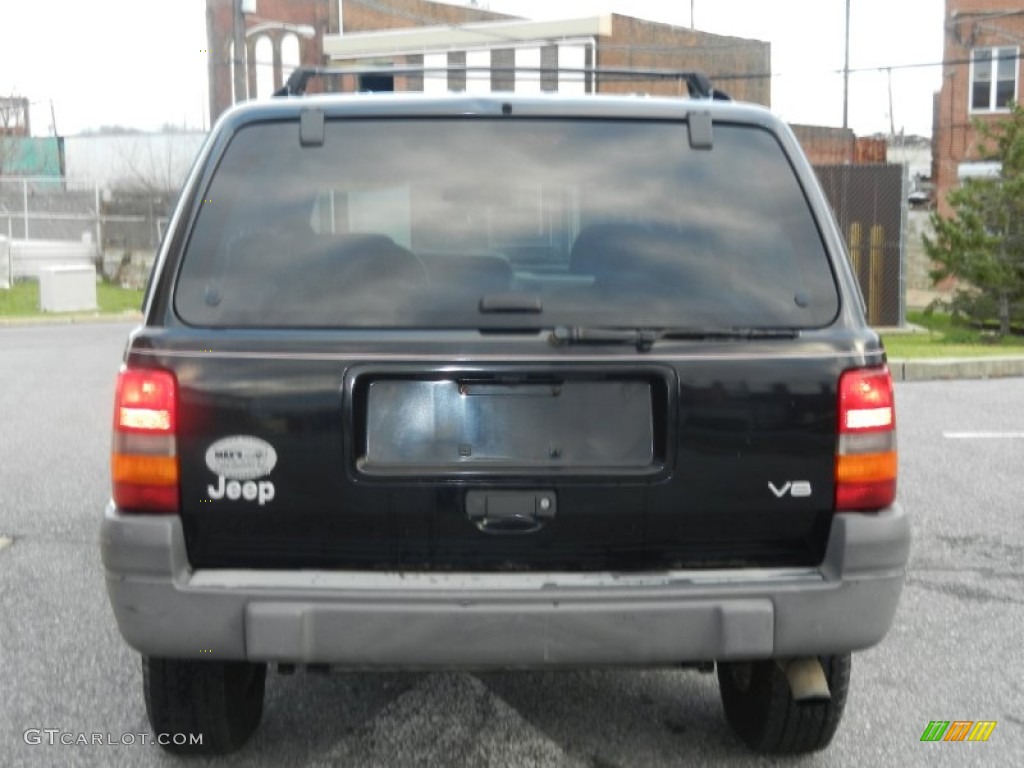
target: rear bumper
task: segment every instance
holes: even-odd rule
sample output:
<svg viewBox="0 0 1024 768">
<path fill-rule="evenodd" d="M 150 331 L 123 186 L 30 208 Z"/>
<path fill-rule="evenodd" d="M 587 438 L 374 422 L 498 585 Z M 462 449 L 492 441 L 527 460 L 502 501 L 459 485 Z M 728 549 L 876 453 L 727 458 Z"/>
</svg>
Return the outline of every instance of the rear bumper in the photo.
<svg viewBox="0 0 1024 768">
<path fill-rule="evenodd" d="M 874 515 L 838 514 L 834 520 L 824 563 L 818 568 L 657 572 L 641 574 L 497 574 L 441 573 L 417 574 L 308 571 L 192 570 L 188 564 L 180 520 L 174 516 L 124 516 L 111 506 L 105 513 L 100 540 L 108 592 L 121 633 L 130 645 L 147 656 L 313 663 L 374 667 L 529 667 L 600 664 L 668 664 L 680 662 L 795 656 L 856 651 L 879 642 L 891 626 L 902 587 L 910 540 L 909 520 L 899 505 Z"/>
</svg>

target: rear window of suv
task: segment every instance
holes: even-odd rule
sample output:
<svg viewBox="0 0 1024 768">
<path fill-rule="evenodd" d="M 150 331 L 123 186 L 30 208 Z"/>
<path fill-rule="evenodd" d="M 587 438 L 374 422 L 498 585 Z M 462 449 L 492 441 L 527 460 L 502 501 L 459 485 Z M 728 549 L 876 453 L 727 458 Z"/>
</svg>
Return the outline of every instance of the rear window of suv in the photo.
<svg viewBox="0 0 1024 768">
<path fill-rule="evenodd" d="M 622 327 L 822 327 L 838 313 L 837 288 L 820 233 L 796 175 L 776 138 L 763 128 L 715 123 L 713 149 L 691 149 L 685 121 L 493 118 L 450 119 L 359 119 L 327 122 L 322 146 L 300 146 L 298 122 L 258 123 L 238 130 L 220 161 L 187 244 L 176 287 L 175 308 L 182 319 L 193 326 L 522 329 L 566 325 Z"/>
</svg>

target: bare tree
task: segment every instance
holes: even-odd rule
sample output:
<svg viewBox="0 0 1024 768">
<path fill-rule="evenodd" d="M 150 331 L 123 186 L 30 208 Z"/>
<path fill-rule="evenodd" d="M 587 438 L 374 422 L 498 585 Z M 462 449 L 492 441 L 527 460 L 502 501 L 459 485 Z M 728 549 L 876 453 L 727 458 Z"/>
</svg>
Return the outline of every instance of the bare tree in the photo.
<svg viewBox="0 0 1024 768">
<path fill-rule="evenodd" d="M 162 132 L 157 134 L 124 135 L 111 138 L 115 143 L 111 164 L 116 170 L 116 180 L 110 181 L 110 194 L 105 196 L 102 205 L 104 215 L 111 216 L 111 221 L 103 228 L 104 247 L 124 250 L 127 261 L 131 262 L 132 254 L 153 252 L 163 236 L 164 226 L 204 136 Z M 124 280 L 128 263 L 123 263 L 118 273 L 118 280 Z"/>
<path fill-rule="evenodd" d="M 183 141 L 173 134 L 164 132 L 135 140 L 127 140 L 122 157 L 126 174 L 118 186 L 126 192 L 143 193 L 156 197 L 173 199 L 182 184 L 198 148 L 198 143 Z"/>
</svg>

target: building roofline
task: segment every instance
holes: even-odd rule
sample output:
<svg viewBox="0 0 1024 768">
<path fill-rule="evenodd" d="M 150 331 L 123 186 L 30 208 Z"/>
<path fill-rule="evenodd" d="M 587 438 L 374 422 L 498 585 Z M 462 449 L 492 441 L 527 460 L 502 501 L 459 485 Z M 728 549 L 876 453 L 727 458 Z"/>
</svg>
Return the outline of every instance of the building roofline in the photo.
<svg viewBox="0 0 1024 768">
<path fill-rule="evenodd" d="M 697 39 L 702 39 L 726 41 L 735 41 L 743 43 L 758 43 L 764 45 L 770 45 L 769 41 L 732 35 L 726 35 L 671 23 L 649 19 L 644 17 L 612 12 L 613 20 L 617 18 L 634 23 L 640 23 L 644 25 L 670 30 L 692 36 Z"/>
</svg>

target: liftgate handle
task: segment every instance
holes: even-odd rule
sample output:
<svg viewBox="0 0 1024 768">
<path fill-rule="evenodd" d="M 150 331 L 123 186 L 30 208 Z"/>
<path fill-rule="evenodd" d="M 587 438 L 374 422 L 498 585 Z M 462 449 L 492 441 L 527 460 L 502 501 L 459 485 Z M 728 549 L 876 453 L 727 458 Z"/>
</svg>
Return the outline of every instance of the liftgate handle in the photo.
<svg viewBox="0 0 1024 768">
<path fill-rule="evenodd" d="M 526 491 L 487 491 L 471 490 L 466 493 L 465 504 L 467 516 L 481 531 L 497 534 L 517 534 L 532 533 L 538 531 L 556 515 L 556 497 L 553 491 L 530 490 Z"/>
</svg>

